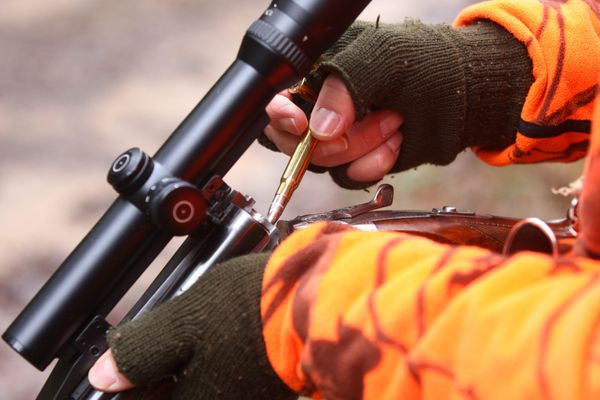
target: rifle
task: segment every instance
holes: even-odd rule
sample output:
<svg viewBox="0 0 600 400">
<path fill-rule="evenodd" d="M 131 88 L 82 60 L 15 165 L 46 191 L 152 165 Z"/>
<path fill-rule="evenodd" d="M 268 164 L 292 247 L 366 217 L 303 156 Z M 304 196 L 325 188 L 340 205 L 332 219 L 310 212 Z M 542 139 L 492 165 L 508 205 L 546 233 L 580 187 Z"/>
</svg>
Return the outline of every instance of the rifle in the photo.
<svg viewBox="0 0 600 400">
<path fill-rule="evenodd" d="M 88 399 L 125 398 L 120 395 L 106 395 L 93 391 L 86 379 L 87 370 L 106 347 L 104 334 L 109 325 L 103 319 L 174 234 L 190 235 L 124 320 L 132 319 L 159 303 L 180 293 L 218 262 L 237 255 L 274 247 L 285 236 L 309 220 L 307 216 L 274 227 L 253 209 L 252 199 L 232 189 L 221 179 L 267 123 L 263 108 L 274 94 L 304 76 L 317 56 L 337 38 L 368 2 L 353 2 L 352 9 L 343 1 L 297 1 L 274 2 L 246 34 L 236 61 L 154 156 L 150 157 L 139 149 L 131 149 L 118 156 L 110 168 L 109 181 L 121 195 L 4 334 L 3 338 L 20 354 L 39 369 L 45 369 L 55 357 L 59 361 L 38 399 Z M 334 213 L 321 219 L 333 219 L 339 223 L 354 223 L 360 218 L 374 217 L 375 208 L 365 214 L 349 212 L 351 222 Z"/>
<path fill-rule="evenodd" d="M 86 399 L 104 397 L 92 389 L 87 381 L 87 370 L 106 348 L 104 335 L 109 326 L 104 318 L 174 235 L 190 235 L 179 250 L 125 319 L 129 319 L 184 290 L 209 267 L 224 259 L 263 248 L 269 244 L 275 228 L 252 209 L 252 200 L 226 186 L 221 179 L 265 127 L 268 121 L 264 109 L 273 96 L 308 73 L 312 64 L 342 34 L 369 2 L 364 0 L 349 3 L 342 0 L 285 0 L 272 2 L 266 10 L 247 30 L 235 60 L 207 94 L 152 157 L 136 148 L 123 152 L 110 167 L 108 180 L 120 195 L 92 229 L 3 334 L 3 338 L 10 346 L 38 369 L 44 370 L 54 358 L 59 360 L 38 399 Z"/>
</svg>

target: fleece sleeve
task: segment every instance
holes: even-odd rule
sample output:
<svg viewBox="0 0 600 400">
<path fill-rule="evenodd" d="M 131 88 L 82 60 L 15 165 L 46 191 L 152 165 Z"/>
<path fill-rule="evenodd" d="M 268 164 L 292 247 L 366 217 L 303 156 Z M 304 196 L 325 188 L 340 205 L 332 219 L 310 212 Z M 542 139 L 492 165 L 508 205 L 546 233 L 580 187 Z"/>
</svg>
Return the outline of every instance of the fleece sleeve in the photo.
<svg viewBox="0 0 600 400">
<path fill-rule="evenodd" d="M 505 165 L 515 163 L 529 163 L 547 161 L 571 161 L 585 156 L 588 144 L 593 105 L 600 69 L 600 39 L 598 35 L 600 28 L 600 6 L 597 1 L 586 0 L 553 1 L 531 0 L 497 0 L 480 3 L 464 10 L 455 21 L 455 26 L 467 26 L 482 20 L 493 21 L 506 29 L 526 47 L 533 64 L 534 81 L 528 93 L 518 122 L 515 143 L 502 149 L 492 149 L 481 146 L 473 148 L 477 155 L 485 161 L 494 165 Z"/>
<path fill-rule="evenodd" d="M 319 224 L 294 235 L 282 244 L 271 257 L 264 274 L 261 312 L 267 355 L 278 376 L 295 391 L 314 398 L 345 399 L 591 399 L 600 397 L 600 264 L 585 258 L 554 258 L 526 252 L 507 258 L 480 248 L 447 246 L 405 234 L 361 232 L 331 224 Z"/>
</svg>

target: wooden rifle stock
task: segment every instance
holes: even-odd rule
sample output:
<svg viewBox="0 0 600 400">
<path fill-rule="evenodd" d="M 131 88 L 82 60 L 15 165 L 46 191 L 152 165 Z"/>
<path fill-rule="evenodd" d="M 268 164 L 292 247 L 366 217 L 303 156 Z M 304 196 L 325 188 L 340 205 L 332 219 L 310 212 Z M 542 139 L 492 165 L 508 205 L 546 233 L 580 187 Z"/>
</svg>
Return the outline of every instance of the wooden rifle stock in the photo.
<svg viewBox="0 0 600 400">
<path fill-rule="evenodd" d="M 404 216 L 391 214 L 389 218 L 373 221 L 378 230 L 405 232 L 429 238 L 438 242 L 456 245 L 471 245 L 486 248 L 499 253 L 503 251 L 508 237 L 511 231 L 520 220 L 490 215 L 451 213 L 443 213 L 432 212 L 418 217 Z M 569 220 L 565 219 L 547 223 L 556 237 L 558 244 L 559 253 L 563 254 L 570 251 L 575 235 Z"/>
<path fill-rule="evenodd" d="M 277 226 L 285 235 L 318 221 L 329 221 L 351 225 L 358 229 L 369 231 L 393 231 L 410 233 L 431 239 L 438 242 L 454 245 L 470 245 L 486 248 L 499 253 L 503 252 L 512 232 L 527 220 L 475 213 L 471 211 L 461 211 L 453 207 L 444 207 L 430 211 L 404 211 L 380 210 L 380 208 L 389 206 L 392 202 L 393 188 L 388 184 L 380 186 L 370 202 L 325 213 L 301 216 L 289 221 L 280 221 Z M 544 222 L 536 219 L 535 223 L 546 226 L 546 233 L 555 244 L 559 254 L 564 254 L 570 251 L 577 235 L 575 227 L 576 222 L 571 211 L 565 219 Z M 519 249 L 538 250 L 542 248 L 538 242 L 541 235 L 515 235 Z"/>
</svg>

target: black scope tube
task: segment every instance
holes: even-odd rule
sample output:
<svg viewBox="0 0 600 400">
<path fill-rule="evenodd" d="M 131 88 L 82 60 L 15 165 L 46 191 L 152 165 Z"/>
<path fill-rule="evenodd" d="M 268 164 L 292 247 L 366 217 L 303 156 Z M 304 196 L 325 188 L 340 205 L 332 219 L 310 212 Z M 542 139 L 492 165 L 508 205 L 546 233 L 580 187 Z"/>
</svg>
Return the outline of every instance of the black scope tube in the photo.
<svg viewBox="0 0 600 400">
<path fill-rule="evenodd" d="M 2 338 L 34 366 L 41 370 L 45 369 L 66 342 L 94 315 L 105 315 L 118 301 L 168 241 L 170 237 L 162 235 L 148 220 L 141 211 L 123 199 L 118 198 L 94 227 L 66 259 L 6 331 Z"/>
<path fill-rule="evenodd" d="M 242 139 L 244 135 L 258 136 L 260 130 L 245 129 L 250 126 L 256 128 L 266 105 L 275 94 L 306 74 L 322 52 L 334 43 L 367 5 L 369 0 L 350 1 L 344 0 L 282 0 L 273 2 L 260 18 L 251 25 L 244 37 L 237 59 L 153 157 L 174 175 L 200 185 L 208 179 L 216 167 L 223 173 L 231 166 L 223 166 L 222 159 L 234 144 L 247 146 L 252 140 Z M 70 340 L 96 313 L 101 315 L 111 309 L 130 286 L 164 247 L 170 238 L 152 225 L 142 212 L 120 197 L 69 256 L 4 333 L 3 339 L 39 370 L 43 370 Z"/>
<path fill-rule="evenodd" d="M 192 182 L 201 182 L 209 177 L 204 174 L 213 170 L 232 143 L 236 141 L 242 127 L 253 124 L 263 111 L 265 106 L 277 92 L 289 86 L 308 73 L 313 64 L 323 52 L 335 42 L 371 0 L 348 1 L 340 0 L 296 0 L 292 1 L 274 1 L 261 17 L 251 25 L 243 39 L 236 61 L 158 151 L 154 158 L 175 175 Z M 261 130 L 245 132 L 256 137 Z"/>
</svg>

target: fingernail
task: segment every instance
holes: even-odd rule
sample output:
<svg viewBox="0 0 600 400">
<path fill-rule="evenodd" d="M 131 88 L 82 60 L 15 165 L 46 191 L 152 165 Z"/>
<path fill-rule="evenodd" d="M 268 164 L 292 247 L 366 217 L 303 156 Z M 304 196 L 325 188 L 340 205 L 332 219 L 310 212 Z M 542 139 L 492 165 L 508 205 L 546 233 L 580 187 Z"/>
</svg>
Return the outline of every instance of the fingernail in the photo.
<svg viewBox="0 0 600 400">
<path fill-rule="evenodd" d="M 398 153 L 400 149 L 402 142 L 403 139 L 401 134 L 396 134 L 386 141 L 386 144 L 390 150 L 394 153 Z"/>
<path fill-rule="evenodd" d="M 381 118 L 380 124 L 380 128 L 382 137 L 387 137 L 391 135 L 398 130 L 398 129 L 403 122 L 402 116 L 396 113 L 390 113 L 382 119 Z"/>
<path fill-rule="evenodd" d="M 313 113 L 311 118 L 310 125 L 311 130 L 316 133 L 323 136 L 333 136 L 338 129 L 341 122 L 341 116 L 337 113 L 333 111 L 326 108 L 320 108 L 315 112 Z"/>
<path fill-rule="evenodd" d="M 88 378 L 91 384 L 95 387 L 101 390 L 110 389 L 114 385 L 118 383 L 118 380 L 115 369 L 117 367 L 114 365 L 109 357 L 104 357 L 97 362 L 89 371 Z"/>
<path fill-rule="evenodd" d="M 295 133 L 300 133 L 297 125 L 295 119 L 291 118 L 286 118 L 279 121 L 280 125 L 282 129 L 288 132 Z"/>
<path fill-rule="evenodd" d="M 344 152 L 348 149 L 349 145 L 347 138 L 343 134 L 343 136 L 335 139 L 331 141 L 323 142 L 319 143 L 318 152 L 318 157 L 324 157 Z"/>
</svg>

